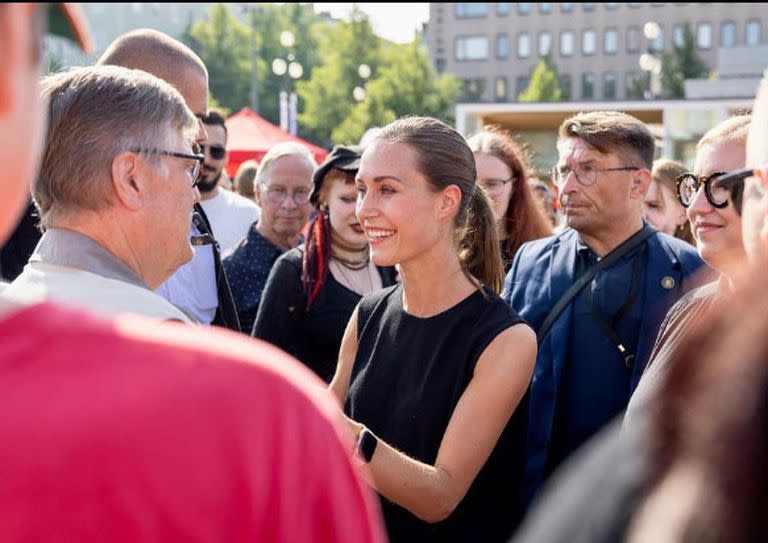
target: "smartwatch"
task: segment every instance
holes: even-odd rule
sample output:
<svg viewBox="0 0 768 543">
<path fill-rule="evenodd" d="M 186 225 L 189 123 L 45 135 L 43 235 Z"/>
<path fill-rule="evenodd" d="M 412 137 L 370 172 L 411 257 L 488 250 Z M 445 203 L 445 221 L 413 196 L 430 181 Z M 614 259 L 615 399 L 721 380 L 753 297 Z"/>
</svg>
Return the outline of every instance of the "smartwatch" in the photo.
<svg viewBox="0 0 768 543">
<path fill-rule="evenodd" d="M 356 449 L 357 453 L 364 461 L 366 463 L 370 462 L 375 452 L 379 440 L 376 437 L 367 427 L 363 425 L 358 438 Z"/>
</svg>

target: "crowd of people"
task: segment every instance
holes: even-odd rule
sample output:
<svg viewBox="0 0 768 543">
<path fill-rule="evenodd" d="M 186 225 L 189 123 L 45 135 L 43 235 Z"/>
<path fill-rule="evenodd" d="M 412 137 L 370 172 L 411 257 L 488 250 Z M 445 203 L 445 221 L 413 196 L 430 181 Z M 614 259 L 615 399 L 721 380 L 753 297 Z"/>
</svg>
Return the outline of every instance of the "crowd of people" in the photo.
<svg viewBox="0 0 768 543">
<path fill-rule="evenodd" d="M 500 127 L 486 127 L 467 138 L 441 120 L 410 115 L 369 133 L 362 144 L 336 145 L 320 165 L 299 142 L 276 144 L 260 161 L 245 161 L 232 181 L 226 176 L 227 130 L 224 116 L 208 107 L 208 68 L 190 48 L 156 30 L 131 31 L 110 45 L 95 66 L 73 68 L 39 79 L 40 40 L 47 21 L 87 49 L 90 39 L 74 4 L 5 4 L 0 7 L 0 42 L 6 82 L 0 92 L 0 129 L 8 143 L 0 152 L 8 167 L 0 180 L 0 242 L 4 241 L 0 317 L 0 532 L 2 540 L 123 541 L 564 541 L 753 541 L 767 539 L 763 513 L 768 481 L 762 468 L 768 391 L 765 295 L 768 252 L 768 72 L 750 114 L 726 118 L 700 138 L 692 171 L 658 154 L 654 137 L 643 121 L 616 111 L 584 111 L 562 121 L 551 179 L 534 170 L 527 147 Z"/>
</svg>

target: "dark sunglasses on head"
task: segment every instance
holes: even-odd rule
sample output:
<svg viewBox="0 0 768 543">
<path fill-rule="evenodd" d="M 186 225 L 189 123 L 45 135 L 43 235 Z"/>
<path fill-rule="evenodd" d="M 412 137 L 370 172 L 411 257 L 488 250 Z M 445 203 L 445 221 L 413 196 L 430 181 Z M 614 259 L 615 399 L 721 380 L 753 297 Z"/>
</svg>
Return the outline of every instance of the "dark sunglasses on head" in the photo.
<svg viewBox="0 0 768 543">
<path fill-rule="evenodd" d="M 219 160 L 224 158 L 226 154 L 226 147 L 219 145 L 212 145 L 200 144 L 201 150 L 204 153 L 207 149 L 210 155 L 214 159 Z"/>
</svg>

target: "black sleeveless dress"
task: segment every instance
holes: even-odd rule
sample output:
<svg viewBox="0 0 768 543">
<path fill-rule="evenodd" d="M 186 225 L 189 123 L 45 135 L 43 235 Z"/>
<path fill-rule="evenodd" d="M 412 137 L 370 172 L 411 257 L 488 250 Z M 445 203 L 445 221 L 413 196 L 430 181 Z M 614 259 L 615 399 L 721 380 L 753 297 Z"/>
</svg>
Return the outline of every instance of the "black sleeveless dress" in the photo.
<svg viewBox="0 0 768 543">
<path fill-rule="evenodd" d="M 364 424 L 384 441 L 411 457 L 431 465 L 435 462 L 439 447 L 455 406 L 469 383 L 478 359 L 488 345 L 501 331 L 523 321 L 502 299 L 489 290 L 477 291 L 446 311 L 429 318 L 419 318 L 405 313 L 402 302 L 402 285 L 396 285 L 363 298 L 358 307 L 358 347 L 345 409 L 351 418 Z M 523 513 L 521 494 L 528 412 L 527 392 L 502 434 L 496 446 L 463 500 L 449 518 L 436 524 L 426 523 L 399 506 L 381 497 L 384 518 L 391 541 L 480 541 L 484 542 L 507 541 Z"/>
</svg>

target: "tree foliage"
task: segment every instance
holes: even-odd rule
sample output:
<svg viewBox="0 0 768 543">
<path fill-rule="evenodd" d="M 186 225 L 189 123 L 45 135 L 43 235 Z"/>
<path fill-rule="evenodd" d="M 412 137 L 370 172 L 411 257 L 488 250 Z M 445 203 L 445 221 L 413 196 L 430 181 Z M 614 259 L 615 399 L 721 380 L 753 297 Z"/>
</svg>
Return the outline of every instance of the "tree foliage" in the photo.
<svg viewBox="0 0 768 543">
<path fill-rule="evenodd" d="M 349 116 L 332 133 L 333 140 L 337 142 L 357 142 L 368 127 L 375 126 L 382 126 L 404 115 L 423 115 L 439 118 L 449 123 L 453 121 L 453 106 L 461 86 L 460 82 L 448 74 L 438 76 L 432 66 L 422 45 L 417 40 L 410 44 L 389 46 L 383 53 L 382 64 L 377 78 L 369 83 L 365 99 L 356 105 Z"/>
<path fill-rule="evenodd" d="M 557 68 L 551 56 L 547 55 L 540 59 L 533 71 L 528 88 L 518 96 L 518 102 L 557 102 L 563 100 L 563 93 Z"/>
<path fill-rule="evenodd" d="M 684 79 L 694 79 L 707 77 L 709 69 L 697 54 L 694 36 L 689 24 L 685 23 L 683 30 L 683 43 L 681 47 L 674 46 L 672 53 L 665 53 L 663 57 L 661 78 L 662 90 L 662 96 L 666 98 L 684 98 Z"/>
</svg>

